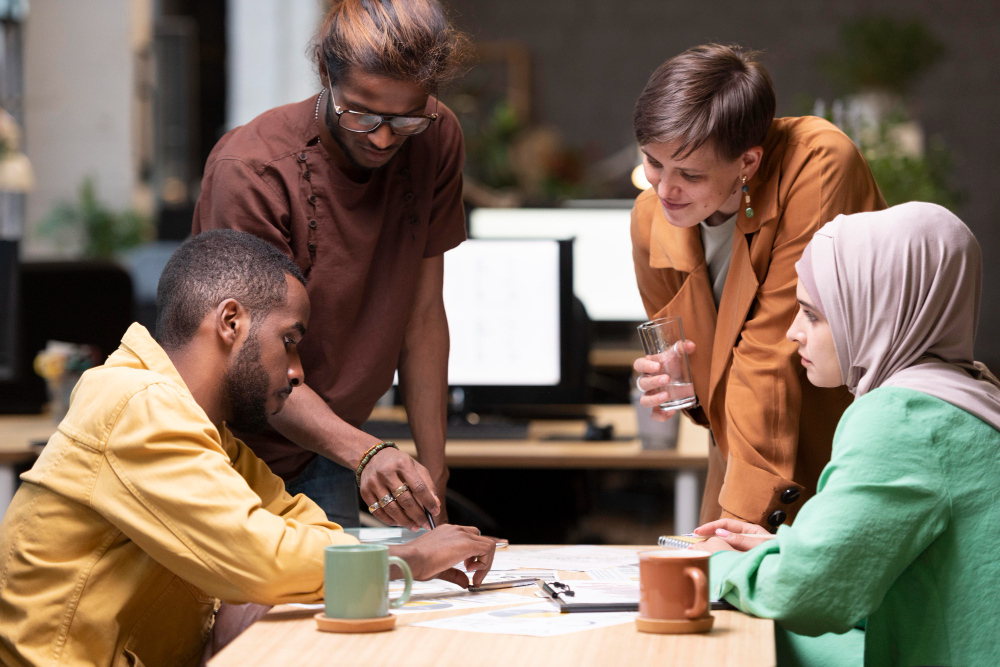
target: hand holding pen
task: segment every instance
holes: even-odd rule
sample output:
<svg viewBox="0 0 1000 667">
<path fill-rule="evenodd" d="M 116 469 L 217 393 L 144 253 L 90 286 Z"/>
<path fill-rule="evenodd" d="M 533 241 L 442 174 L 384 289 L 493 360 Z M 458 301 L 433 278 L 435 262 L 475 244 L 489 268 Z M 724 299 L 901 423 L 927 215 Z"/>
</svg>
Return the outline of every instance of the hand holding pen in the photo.
<svg viewBox="0 0 1000 667">
<path fill-rule="evenodd" d="M 694 530 L 694 535 L 708 538 L 705 542 L 699 543 L 696 548 L 714 552 L 721 550 L 747 551 L 777 536 L 758 525 L 733 519 L 720 519 L 700 526 Z"/>
</svg>

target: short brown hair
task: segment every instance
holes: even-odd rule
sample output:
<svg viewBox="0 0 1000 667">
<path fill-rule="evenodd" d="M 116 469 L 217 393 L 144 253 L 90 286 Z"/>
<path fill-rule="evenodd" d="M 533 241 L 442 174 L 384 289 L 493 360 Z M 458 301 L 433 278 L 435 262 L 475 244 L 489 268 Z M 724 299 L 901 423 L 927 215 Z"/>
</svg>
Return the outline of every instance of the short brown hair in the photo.
<svg viewBox="0 0 1000 667">
<path fill-rule="evenodd" d="M 762 143 L 774 117 L 776 101 L 773 85 L 767 70 L 756 60 L 758 52 L 746 51 L 740 47 L 709 44 L 689 49 L 665 62 L 651 76 L 637 102 L 634 111 L 634 126 L 636 139 L 640 145 L 652 143 L 680 142 L 674 157 L 686 156 L 709 141 L 720 157 L 734 161 L 747 150 Z"/>
<path fill-rule="evenodd" d="M 454 29 L 449 22 L 441 5 L 435 0 L 335 0 L 321 28 L 316 42 L 315 57 L 318 65 L 325 65 L 331 83 L 336 83 L 347 68 L 356 67 L 367 73 L 416 83 L 428 91 L 434 91 L 459 73 L 471 50 L 468 37 Z"/>
</svg>

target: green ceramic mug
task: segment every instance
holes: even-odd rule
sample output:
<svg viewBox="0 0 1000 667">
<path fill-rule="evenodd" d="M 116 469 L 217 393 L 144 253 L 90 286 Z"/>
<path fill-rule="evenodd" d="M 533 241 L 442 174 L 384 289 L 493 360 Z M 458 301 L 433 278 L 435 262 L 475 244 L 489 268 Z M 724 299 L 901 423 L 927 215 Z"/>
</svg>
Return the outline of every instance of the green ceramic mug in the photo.
<svg viewBox="0 0 1000 667">
<path fill-rule="evenodd" d="M 406 562 L 398 557 L 389 556 L 387 546 L 371 544 L 329 546 L 325 548 L 325 576 L 324 581 L 325 613 L 328 618 L 351 619 L 361 619 L 385 617 L 389 614 L 389 608 L 397 608 L 409 600 L 412 584 L 412 574 Z M 405 580 L 405 591 L 399 597 L 389 600 L 388 591 L 390 564 L 395 564 L 402 570 Z"/>
</svg>

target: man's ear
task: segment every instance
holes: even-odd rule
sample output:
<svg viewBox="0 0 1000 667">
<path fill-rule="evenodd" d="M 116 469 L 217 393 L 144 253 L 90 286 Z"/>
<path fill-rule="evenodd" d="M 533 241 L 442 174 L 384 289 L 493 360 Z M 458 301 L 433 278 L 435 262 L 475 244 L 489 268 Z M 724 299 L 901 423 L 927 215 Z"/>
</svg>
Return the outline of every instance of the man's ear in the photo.
<svg viewBox="0 0 1000 667">
<path fill-rule="evenodd" d="M 243 333 L 242 329 L 248 326 L 249 317 L 247 312 L 237 300 L 229 298 L 225 300 L 218 305 L 215 311 L 216 332 L 227 347 L 232 347 Z"/>
<path fill-rule="evenodd" d="M 325 62 L 323 62 L 322 58 L 319 58 L 319 63 L 318 67 L 320 79 L 322 84 L 324 88 L 329 88 L 331 84 L 327 67 Z"/>
</svg>

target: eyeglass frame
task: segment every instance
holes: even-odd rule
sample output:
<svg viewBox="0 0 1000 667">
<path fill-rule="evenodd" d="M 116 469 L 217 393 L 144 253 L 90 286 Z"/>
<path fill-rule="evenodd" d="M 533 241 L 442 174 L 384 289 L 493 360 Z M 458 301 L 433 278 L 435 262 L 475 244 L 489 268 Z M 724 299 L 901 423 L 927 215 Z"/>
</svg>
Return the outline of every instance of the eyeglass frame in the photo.
<svg viewBox="0 0 1000 667">
<path fill-rule="evenodd" d="M 393 114 L 386 114 L 370 112 L 365 112 L 348 109 L 342 109 L 336 102 L 332 85 L 329 89 L 331 102 L 335 113 L 338 119 L 338 126 L 352 133 L 360 133 L 364 134 L 371 133 L 380 128 L 382 124 L 388 124 L 392 133 L 397 136 L 402 136 L 406 137 L 419 135 L 428 130 L 438 118 L 437 112 L 427 115 Z M 393 118 L 414 118 L 429 119 L 430 121 L 426 128 L 417 132 L 409 134 L 399 134 L 391 124 Z M 349 114 L 375 116 L 380 119 L 378 123 L 370 129 L 366 130 L 357 130 L 345 126 L 340 122 L 345 113 Z M 435 98 L 436 108 L 438 103 Z"/>
</svg>

